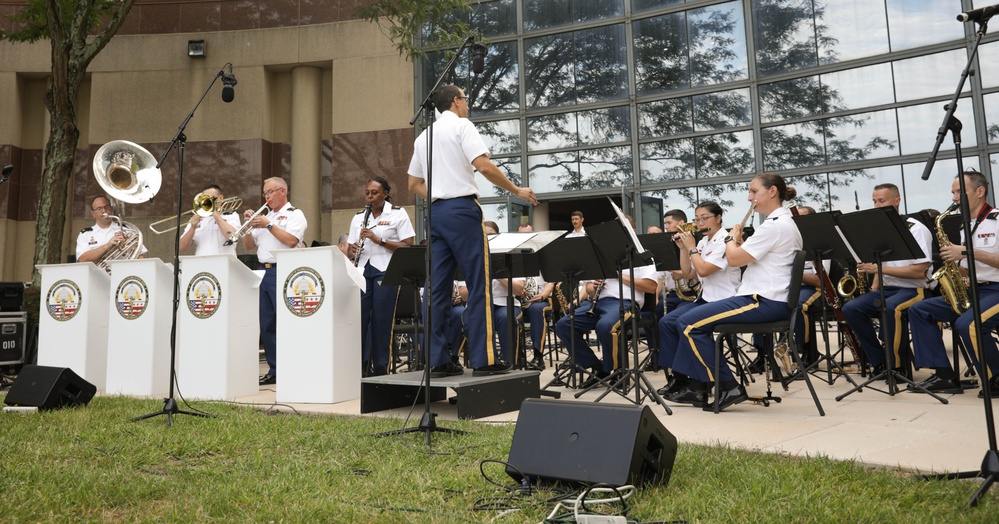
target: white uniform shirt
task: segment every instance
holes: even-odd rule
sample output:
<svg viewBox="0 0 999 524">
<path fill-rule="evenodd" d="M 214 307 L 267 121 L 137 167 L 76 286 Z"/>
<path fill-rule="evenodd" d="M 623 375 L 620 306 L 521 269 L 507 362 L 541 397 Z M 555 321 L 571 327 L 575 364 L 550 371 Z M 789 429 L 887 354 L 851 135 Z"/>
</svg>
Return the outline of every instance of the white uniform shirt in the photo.
<svg viewBox="0 0 999 524">
<path fill-rule="evenodd" d="M 585 228 L 581 228 L 579 232 L 574 231 L 576 230 L 571 231 L 562 238 L 568 238 L 585 237 L 586 235 Z"/>
<path fill-rule="evenodd" d="M 597 298 L 598 300 L 607 297 L 611 297 L 616 299 L 620 299 L 619 279 L 615 278 L 609 278 L 604 280 L 605 284 L 601 290 Z M 634 268 L 634 280 L 644 279 L 655 280 L 656 274 L 655 264 Z M 635 292 L 635 303 L 639 309 L 644 306 L 645 293 L 637 290 Z M 631 288 L 626 283 L 622 287 L 625 299 L 631 300 Z M 630 273 L 627 269 L 621 272 L 626 275 Z"/>
<path fill-rule="evenodd" d="M 79 233 L 76 245 L 76 257 L 78 261 L 80 257 L 83 253 L 99 247 L 109 242 L 116 233 L 122 230 L 117 222 L 112 222 L 108 228 L 102 228 L 97 224 L 91 227 L 86 228 Z M 140 250 L 140 255 L 143 255 L 149 251 L 143 245 Z"/>
<path fill-rule="evenodd" d="M 390 241 L 400 241 L 415 237 L 415 233 L 408 214 L 401 208 L 393 207 L 390 202 L 385 202 L 382 212 L 376 220 L 372 214 L 368 220 L 368 229 L 372 230 L 377 237 Z M 370 261 L 375 268 L 381 271 L 385 271 L 391 258 L 393 251 L 386 247 L 376 244 L 369 239 L 364 239 L 363 248 L 357 267 L 363 267 Z M 363 209 L 352 218 L 349 231 L 348 242 L 353 244 L 358 241 L 364 216 Z"/>
<path fill-rule="evenodd" d="M 433 176 L 430 200 L 455 198 L 479 194 L 471 161 L 484 154 L 488 154 L 488 149 L 472 122 L 450 111 L 444 111 L 433 124 Z M 426 180 L 427 164 L 427 151 L 426 134 L 429 128 L 421 133 L 414 143 L 414 153 L 408 171 L 408 175 Z"/>
<path fill-rule="evenodd" d="M 790 211 L 782 207 L 775 209 L 756 229 L 755 233 L 743 243 L 742 248 L 756 260 L 748 264 L 737 294 L 743 296 L 756 294 L 762 297 L 781 302 L 787 302 L 795 251 L 803 247 L 802 238 Z"/>
<path fill-rule="evenodd" d="M 701 298 L 709 303 L 735 296 L 741 281 L 741 270 L 736 267 L 730 267 L 725 256 L 725 248 L 724 237 L 728 235 L 723 229 L 719 229 L 710 239 L 705 235 L 699 242 L 696 248 L 700 250 L 702 260 L 719 268 L 719 270 L 707 276 L 697 276 L 701 282 Z"/>
<path fill-rule="evenodd" d="M 882 263 L 884 267 L 900 267 L 923 263 L 932 262 L 932 247 L 933 235 L 923 223 L 913 218 L 908 218 L 909 229 L 924 254 L 922 258 L 886 262 Z M 927 269 L 926 273 L 923 277 L 914 279 L 905 279 L 884 274 L 884 285 L 887 287 L 894 286 L 908 288 L 925 288 L 929 287 L 928 277 L 932 269 Z"/>
<path fill-rule="evenodd" d="M 987 216 L 978 226 L 974 231 L 973 235 L 973 249 L 978 252 L 995 253 L 999 253 L 999 245 L 997 245 L 997 235 L 999 235 L 999 210 L 993 210 Z M 999 268 L 995 268 L 976 260 L 976 277 L 979 282 L 999 282 Z M 967 267 L 967 259 L 963 259 L 960 265 Z M 964 237 L 963 227 L 961 232 L 962 244 Z"/>
<path fill-rule="evenodd" d="M 508 289 L 506 285 L 507 279 L 493 279 L 491 282 L 492 297 L 494 306 L 499 306 L 503 307 L 507 306 Z M 513 301 L 515 307 L 521 307 L 520 297 L 515 296 Z M 514 278 L 512 282 L 524 282 L 525 278 Z"/>
<path fill-rule="evenodd" d="M 307 227 L 307 219 L 302 211 L 292 206 L 289 201 L 280 210 L 272 211 L 267 215 L 274 227 L 282 229 L 293 235 L 301 242 Z M 267 228 L 253 228 L 250 233 L 257 247 L 257 258 L 260 263 L 276 263 L 276 258 L 270 251 L 278 249 L 286 249 L 290 247 L 280 242 Z"/>
<path fill-rule="evenodd" d="M 195 247 L 195 256 L 223 254 L 236 254 L 236 245 L 224 246 L 227 237 L 221 230 L 213 216 L 203 217 L 194 233 L 192 241 Z M 237 230 L 242 226 L 237 212 L 222 213 L 223 219 Z M 189 222 L 181 235 L 187 234 L 191 227 Z"/>
</svg>

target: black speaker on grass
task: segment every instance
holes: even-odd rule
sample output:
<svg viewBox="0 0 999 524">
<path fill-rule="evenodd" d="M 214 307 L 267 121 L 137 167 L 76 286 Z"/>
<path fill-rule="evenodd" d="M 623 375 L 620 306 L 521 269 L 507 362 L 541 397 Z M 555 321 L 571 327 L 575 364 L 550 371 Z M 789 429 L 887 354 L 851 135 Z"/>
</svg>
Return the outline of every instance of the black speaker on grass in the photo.
<svg viewBox="0 0 999 524">
<path fill-rule="evenodd" d="M 36 407 L 40 410 L 56 409 L 68 406 L 85 405 L 92 399 L 96 392 L 96 387 L 79 376 L 70 369 L 57 367 L 26 365 L 22 369 L 12 385 L 5 399 L 6 404 L 12 406 Z"/>
<path fill-rule="evenodd" d="M 637 486 L 648 483 L 668 483 L 677 451 L 677 440 L 653 414 L 648 406 L 620 405 L 536 399 L 526 399 L 521 406 L 508 460 L 507 473 L 520 483 L 525 475 L 533 482 L 604 483 L 615 486 L 630 484 Z"/>
</svg>

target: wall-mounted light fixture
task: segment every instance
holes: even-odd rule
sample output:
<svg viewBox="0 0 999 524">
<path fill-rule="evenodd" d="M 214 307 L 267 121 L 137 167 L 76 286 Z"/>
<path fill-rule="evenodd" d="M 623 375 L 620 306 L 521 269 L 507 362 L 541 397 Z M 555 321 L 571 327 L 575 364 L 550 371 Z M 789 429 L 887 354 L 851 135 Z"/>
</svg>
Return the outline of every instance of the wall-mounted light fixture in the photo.
<svg viewBox="0 0 999 524">
<path fill-rule="evenodd" d="M 204 40 L 188 40 L 188 56 L 194 58 L 204 58 L 206 55 L 206 44 Z"/>
</svg>

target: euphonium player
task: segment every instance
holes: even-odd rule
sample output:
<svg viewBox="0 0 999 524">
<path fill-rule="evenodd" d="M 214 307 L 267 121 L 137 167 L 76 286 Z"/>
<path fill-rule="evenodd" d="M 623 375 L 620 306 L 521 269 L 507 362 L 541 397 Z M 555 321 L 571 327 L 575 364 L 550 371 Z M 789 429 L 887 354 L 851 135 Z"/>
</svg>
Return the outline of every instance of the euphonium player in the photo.
<svg viewBox="0 0 999 524">
<path fill-rule="evenodd" d="M 76 250 L 76 262 L 97 262 L 109 250 L 125 242 L 125 238 L 118 223 L 114 222 L 111 218 L 114 212 L 109 199 L 103 196 L 99 196 L 91 200 L 91 213 L 96 225 L 82 229 L 77 239 Z M 143 245 L 139 258 L 143 258 L 147 250 Z"/>
<path fill-rule="evenodd" d="M 845 303 L 842 308 L 842 314 L 848 325 L 854 332 L 870 363 L 877 368 L 887 365 L 897 369 L 902 351 L 902 312 L 924 298 L 928 286 L 927 279 L 932 260 L 932 248 L 933 236 L 927 227 L 917 220 L 908 218 L 909 229 L 924 254 L 923 258 L 883 262 L 885 308 L 887 320 L 885 328 L 885 340 L 879 340 L 880 332 L 875 331 L 871 319 L 881 317 L 879 288 L 881 284 L 876 277 L 867 279 L 871 284 L 868 291 Z M 875 208 L 892 206 L 898 209 L 901 199 L 898 187 L 893 184 L 887 183 L 875 186 L 872 195 Z M 876 275 L 878 266 L 872 263 L 857 264 L 857 271 Z M 885 362 L 885 345 L 890 349 L 891 362 Z"/>
<path fill-rule="evenodd" d="M 676 321 L 688 311 L 699 306 L 734 296 L 741 280 L 740 268 L 730 266 L 726 260 L 724 238 L 727 233 L 722 227 L 723 209 L 714 201 L 704 201 L 695 209 L 694 220 L 699 230 L 705 232 L 695 248 L 694 234 L 684 232 L 675 233 L 674 240 L 680 249 L 681 277 L 689 280 L 697 277 L 701 283 L 701 293 L 695 301 L 682 301 L 668 312 L 659 323 L 659 366 L 665 369 L 673 369 L 681 334 Z M 668 399 L 688 386 L 689 376 L 674 370 L 666 386 L 657 392 Z"/>
<path fill-rule="evenodd" d="M 227 246 L 223 245 L 232 233 L 240 228 L 241 222 L 237 212 L 220 213 L 217 204 L 225 199 L 219 185 L 211 184 L 203 188 L 202 193 L 209 195 L 215 200 L 216 205 L 211 216 L 203 217 L 196 213 L 192 215 L 180 239 L 180 252 L 186 252 L 193 244 L 195 249 L 194 256 L 222 254 L 236 254 L 236 248 L 235 244 Z"/>
<path fill-rule="evenodd" d="M 367 225 L 362 223 L 366 211 L 359 211 L 352 219 L 348 236 L 348 255 L 354 258 L 358 248 L 362 247 L 357 266 L 362 268 L 366 283 L 366 289 L 361 295 L 362 375 L 380 376 L 388 373 L 392 343 L 391 337 L 395 303 L 398 293 L 397 286 L 382 286 L 381 282 L 395 249 L 413 244 L 415 233 L 408 214 L 401 208 L 394 207 L 391 203 L 390 186 L 388 181 L 381 177 L 375 177 L 367 183 L 364 192 L 365 203 L 372 205 Z"/>
<path fill-rule="evenodd" d="M 750 183 L 748 199 L 755 207 L 755 211 L 766 216 L 750 238 L 743 243 L 743 225 L 736 225 L 724 239 L 726 260 L 730 267 L 747 266 L 736 296 L 699 306 L 688 311 L 677 319 L 677 326 L 681 334 L 673 369 L 690 377 L 690 385 L 672 397 L 673 401 L 702 406 L 704 410 L 714 410 L 714 405 L 707 402 L 707 384 L 720 380 L 720 396 L 715 400 L 720 410 L 748 399 L 745 389 L 736 382 L 727 363 L 720 363 L 721 376 L 714 376 L 715 344 L 712 332 L 714 326 L 721 324 L 770 322 L 789 318 L 790 312 L 786 306 L 795 254 L 802 246 L 802 239 L 789 210 L 783 207 L 783 202 L 794 197 L 797 193 L 778 174 L 766 173 L 756 176 Z"/>
<path fill-rule="evenodd" d="M 986 177 L 977 171 L 969 170 L 964 173 L 971 223 L 972 239 L 971 248 L 974 252 L 984 346 L 979 348 L 973 322 L 973 308 L 958 316 L 941 296 L 920 301 L 909 309 L 909 318 L 916 366 L 933 368 L 936 373 L 918 385 L 929 391 L 939 393 L 962 393 L 959 378 L 953 370 L 943 343 L 939 322 L 950 322 L 977 365 L 983 357 L 987 365 L 988 383 L 992 396 L 999 396 L 999 352 L 990 332 L 999 324 L 999 222 L 999 212 L 987 203 L 988 185 Z M 962 275 L 967 276 L 966 245 L 955 244 L 940 248 L 943 261 L 959 262 Z M 955 178 L 952 184 L 953 202 L 959 201 L 959 181 Z M 961 244 L 967 244 L 962 227 Z"/>
</svg>

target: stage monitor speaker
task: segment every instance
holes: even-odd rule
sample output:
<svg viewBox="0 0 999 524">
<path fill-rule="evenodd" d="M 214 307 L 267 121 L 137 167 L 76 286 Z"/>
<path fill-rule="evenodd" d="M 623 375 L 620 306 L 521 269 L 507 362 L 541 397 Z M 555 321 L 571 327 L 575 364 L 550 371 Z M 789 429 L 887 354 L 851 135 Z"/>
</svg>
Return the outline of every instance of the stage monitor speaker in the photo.
<svg viewBox="0 0 999 524">
<path fill-rule="evenodd" d="M 508 459 L 507 473 L 520 483 L 526 475 L 529 481 L 621 485 L 631 484 L 637 486 L 647 483 L 668 483 L 677 451 L 677 440 L 652 413 L 648 406 L 602 404 L 532 399 L 526 399 L 521 406 Z"/>
<path fill-rule="evenodd" d="M 70 369 L 57 367 L 26 365 L 21 370 L 11 387 L 5 399 L 5 403 L 12 406 L 36 407 L 40 410 L 57 409 L 65 406 L 86 405 L 96 393 L 96 387 L 79 376 Z"/>
</svg>

